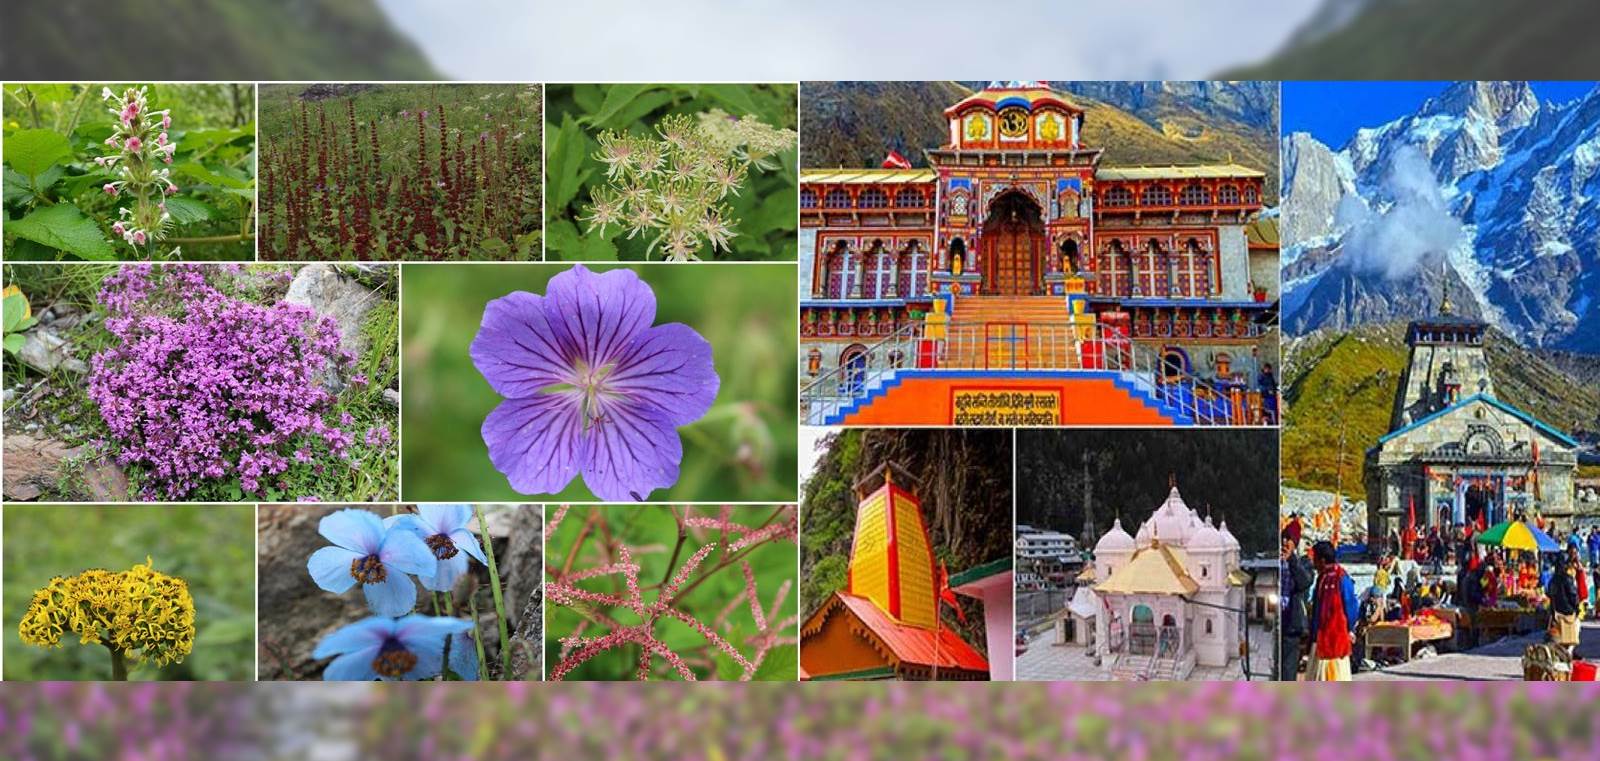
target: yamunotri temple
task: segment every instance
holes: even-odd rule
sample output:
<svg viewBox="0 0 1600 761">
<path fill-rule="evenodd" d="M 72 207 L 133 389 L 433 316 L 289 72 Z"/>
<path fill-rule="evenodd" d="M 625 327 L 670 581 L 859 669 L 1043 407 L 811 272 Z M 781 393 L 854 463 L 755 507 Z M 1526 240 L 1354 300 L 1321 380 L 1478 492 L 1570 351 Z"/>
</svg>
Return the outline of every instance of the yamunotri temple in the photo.
<svg viewBox="0 0 1600 761">
<path fill-rule="evenodd" d="M 948 144 L 925 151 L 929 168 L 806 170 L 801 177 L 801 349 L 807 377 L 803 413 L 811 424 L 961 425 L 1276 424 L 1276 393 L 1269 370 L 1277 354 L 1278 249 L 1275 219 L 1262 220 L 1265 172 L 1233 163 L 1191 166 L 1104 166 L 1101 149 L 1082 142 L 1085 112 L 1065 95 L 1040 82 L 997 82 L 947 108 Z"/>
</svg>

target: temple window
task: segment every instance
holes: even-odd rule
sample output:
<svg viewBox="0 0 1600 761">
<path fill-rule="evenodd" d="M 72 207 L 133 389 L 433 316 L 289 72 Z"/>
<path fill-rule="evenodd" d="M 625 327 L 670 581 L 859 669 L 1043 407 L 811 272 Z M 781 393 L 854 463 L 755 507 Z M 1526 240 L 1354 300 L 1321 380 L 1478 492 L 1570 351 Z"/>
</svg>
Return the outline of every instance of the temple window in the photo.
<svg viewBox="0 0 1600 761">
<path fill-rule="evenodd" d="M 1135 274 L 1139 291 L 1142 295 L 1151 296 L 1170 295 L 1163 280 L 1167 279 L 1166 267 L 1158 267 L 1158 260 L 1166 262 L 1165 252 L 1158 241 L 1152 238 L 1147 240 L 1141 252 Z"/>
<path fill-rule="evenodd" d="M 1224 184 L 1218 190 L 1218 203 L 1225 205 L 1238 205 L 1240 202 L 1240 196 L 1237 186 L 1230 184 Z"/>
<path fill-rule="evenodd" d="M 1189 238 L 1184 245 L 1181 259 L 1183 269 L 1180 283 L 1186 297 L 1197 298 L 1211 295 L 1210 273 L 1207 253 L 1196 238 Z"/>
<path fill-rule="evenodd" d="M 839 241 L 827 258 L 826 274 L 828 287 L 826 293 L 827 297 L 837 299 L 848 298 L 856 278 L 856 257 L 846 241 Z"/>
<path fill-rule="evenodd" d="M 806 189 L 801 191 L 800 200 L 800 206 L 804 209 L 813 209 L 817 207 L 818 198 L 816 192 L 810 189 Z"/>
<path fill-rule="evenodd" d="M 851 207 L 851 200 L 848 193 L 842 188 L 835 188 L 828 191 L 824 198 L 824 207 L 830 209 L 847 209 Z"/>
<path fill-rule="evenodd" d="M 928 293 L 929 264 L 927 252 L 917 242 L 912 241 L 901 255 L 900 282 L 899 293 L 905 297 L 923 296 Z"/>
<path fill-rule="evenodd" d="M 1206 188 L 1197 184 L 1191 184 L 1183 188 L 1180 195 L 1180 205 L 1187 206 L 1200 206 L 1210 204 L 1210 195 Z"/>
<path fill-rule="evenodd" d="M 1207 616 L 1204 621 L 1204 630 L 1206 635 L 1213 635 L 1213 619 Z"/>
<path fill-rule="evenodd" d="M 1247 187 L 1244 192 L 1244 201 L 1246 204 L 1253 205 L 1258 202 L 1258 197 L 1256 189 L 1253 187 Z"/>
<path fill-rule="evenodd" d="M 894 205 L 898 208 L 921 208 L 927 205 L 922 193 L 914 188 L 907 187 L 899 190 L 895 196 Z"/>
<path fill-rule="evenodd" d="M 1172 206 L 1172 195 L 1170 190 L 1164 186 L 1149 186 L 1142 191 L 1140 203 L 1144 206 Z"/>
<path fill-rule="evenodd" d="M 858 207 L 864 209 L 880 209 L 888 207 L 888 196 L 884 191 L 878 188 L 869 188 L 860 193 L 858 200 Z"/>
<path fill-rule="evenodd" d="M 1134 203 L 1134 198 L 1132 192 L 1127 188 L 1118 186 L 1107 189 L 1101 196 L 1102 205 L 1115 208 L 1132 206 Z"/>
<path fill-rule="evenodd" d="M 879 240 L 874 246 L 871 256 L 872 271 L 870 277 L 872 298 L 891 298 L 895 296 L 894 269 L 894 255 Z"/>
</svg>

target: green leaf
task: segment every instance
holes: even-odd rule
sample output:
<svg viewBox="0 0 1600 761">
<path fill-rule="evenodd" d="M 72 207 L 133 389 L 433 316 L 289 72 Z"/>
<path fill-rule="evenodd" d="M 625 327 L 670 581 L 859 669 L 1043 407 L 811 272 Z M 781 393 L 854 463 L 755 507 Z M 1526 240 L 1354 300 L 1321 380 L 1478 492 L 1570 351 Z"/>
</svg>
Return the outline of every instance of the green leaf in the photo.
<svg viewBox="0 0 1600 761">
<path fill-rule="evenodd" d="M 26 297 L 20 294 L 12 294 L 4 298 L 3 307 L 3 320 L 4 332 L 9 333 L 17 329 L 23 320 L 28 308 Z"/>
<path fill-rule="evenodd" d="M 9 352 L 15 354 L 20 351 L 26 340 L 24 336 L 20 334 L 8 334 L 4 336 L 4 349 Z"/>
<path fill-rule="evenodd" d="M 632 100 L 652 87 L 650 84 L 614 84 L 605 88 L 605 98 L 600 107 L 590 114 L 581 119 L 590 125 L 607 126 L 607 122 L 616 112 L 624 107 Z"/>
<path fill-rule="evenodd" d="M 71 145 L 66 137 L 51 130 L 41 129 L 17 130 L 4 138 L 3 148 L 6 160 L 17 171 L 30 177 L 38 176 L 50 167 L 72 157 Z"/>
<path fill-rule="evenodd" d="M 547 233 L 547 243 L 549 250 L 558 254 L 563 261 L 616 261 L 618 256 L 616 247 L 608 240 L 597 233 L 589 235 L 582 234 L 573 222 L 563 219 L 552 223 Z"/>
<path fill-rule="evenodd" d="M 8 205 L 19 203 L 31 196 L 30 183 L 32 179 L 6 166 L 3 172 L 3 202 Z"/>
<path fill-rule="evenodd" d="M 798 647 L 793 645 L 782 645 L 771 648 L 753 676 L 753 681 L 792 681 L 798 678 Z"/>
<path fill-rule="evenodd" d="M 737 115 L 756 114 L 759 107 L 751 96 L 751 85 L 741 84 L 711 84 L 706 86 L 705 95 L 725 105 L 732 114 Z"/>
<path fill-rule="evenodd" d="M 584 160 L 588 151 L 589 139 L 580 126 L 570 115 L 565 115 L 561 126 L 558 130 L 546 125 L 546 135 L 553 134 L 554 138 L 548 147 L 547 188 L 547 208 L 553 210 L 554 214 L 560 215 L 577 195 L 587 175 L 584 169 Z"/>
<path fill-rule="evenodd" d="M 207 220 L 214 218 L 217 214 L 213 208 L 203 202 L 190 198 L 172 197 L 165 200 L 166 209 L 176 224 L 184 225 Z"/>
<path fill-rule="evenodd" d="M 214 185 L 223 188 L 246 188 L 251 186 L 249 181 L 235 178 L 213 171 L 198 163 L 192 162 L 185 162 L 174 167 L 175 173 L 189 178 L 197 182 Z"/>
<path fill-rule="evenodd" d="M 6 231 L 22 238 L 90 260 L 112 260 L 116 258 L 115 252 L 96 223 L 81 213 L 75 206 L 64 203 L 38 209 L 22 219 L 6 225 Z"/>
</svg>

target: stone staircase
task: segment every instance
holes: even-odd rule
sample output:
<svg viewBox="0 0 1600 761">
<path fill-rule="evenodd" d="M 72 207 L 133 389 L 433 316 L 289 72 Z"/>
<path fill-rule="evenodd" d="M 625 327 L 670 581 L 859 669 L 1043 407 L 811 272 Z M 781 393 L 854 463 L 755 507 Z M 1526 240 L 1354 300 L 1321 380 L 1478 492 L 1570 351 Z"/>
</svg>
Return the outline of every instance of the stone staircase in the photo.
<svg viewBox="0 0 1600 761">
<path fill-rule="evenodd" d="M 953 341 L 947 361 L 950 366 L 964 368 L 1021 369 L 1025 367 L 1058 364 L 1061 359 L 1038 355 L 1044 350 L 1036 337 L 1030 342 L 1028 325 L 1060 326 L 1065 323 L 1068 315 L 1066 303 L 1061 297 L 1039 296 L 974 296 L 957 299 L 951 322 L 958 326 L 974 326 L 962 334 L 967 340 Z M 1067 349 L 1064 345 L 1056 348 L 1062 353 Z"/>
</svg>

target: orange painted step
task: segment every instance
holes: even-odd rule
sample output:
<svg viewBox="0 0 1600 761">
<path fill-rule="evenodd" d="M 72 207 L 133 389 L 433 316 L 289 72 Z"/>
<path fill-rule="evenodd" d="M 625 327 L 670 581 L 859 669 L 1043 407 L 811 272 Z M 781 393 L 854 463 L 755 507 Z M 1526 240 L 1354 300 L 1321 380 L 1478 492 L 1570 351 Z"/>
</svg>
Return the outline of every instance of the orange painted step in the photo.
<svg viewBox="0 0 1600 761">
<path fill-rule="evenodd" d="M 942 372 L 937 377 L 909 376 L 878 392 L 842 420 L 842 424 L 854 426 L 946 426 L 954 424 L 954 397 L 957 390 L 996 391 L 1017 390 L 1059 392 L 1061 401 L 1061 416 L 1055 425 L 1085 427 L 1108 426 L 1172 426 L 1174 421 L 1105 374 L 1061 373 L 1032 373 L 1027 377 L 985 377 L 983 373 L 965 374 Z"/>
</svg>

